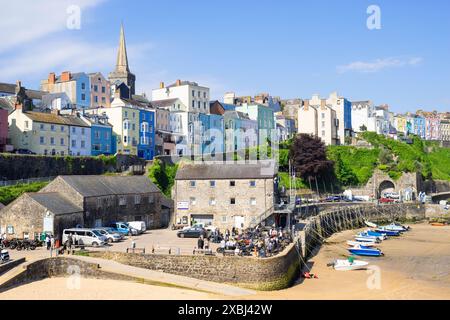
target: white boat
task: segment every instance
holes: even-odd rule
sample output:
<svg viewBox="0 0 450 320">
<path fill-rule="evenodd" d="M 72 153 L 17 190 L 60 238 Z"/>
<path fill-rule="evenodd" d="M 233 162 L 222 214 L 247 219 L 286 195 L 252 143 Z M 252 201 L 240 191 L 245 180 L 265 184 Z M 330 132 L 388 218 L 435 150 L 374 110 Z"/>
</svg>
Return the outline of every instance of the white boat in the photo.
<svg viewBox="0 0 450 320">
<path fill-rule="evenodd" d="M 363 243 L 377 243 L 381 241 L 375 237 L 369 237 L 355 236 L 355 241 Z"/>
<path fill-rule="evenodd" d="M 356 237 L 363 237 L 374 240 L 378 240 L 377 239 L 381 241 L 386 239 L 388 238 L 384 235 L 378 236 L 372 236 L 368 234 L 366 233 L 368 232 L 362 232 L 358 234 L 357 233 Z"/>
<path fill-rule="evenodd" d="M 368 221 L 364 221 L 365 224 L 369 227 L 373 228 L 377 228 L 378 226 L 374 223 Z"/>
<path fill-rule="evenodd" d="M 338 271 L 348 271 L 361 269 L 365 269 L 369 263 L 365 261 L 357 260 L 350 261 L 348 260 L 335 260 L 333 264 L 333 268 Z"/>
<path fill-rule="evenodd" d="M 373 241 L 369 242 L 353 241 L 349 240 L 348 242 L 347 240 L 347 244 L 350 246 L 362 245 L 368 247 L 374 247 L 378 244 L 377 243 Z"/>
<path fill-rule="evenodd" d="M 382 227 L 386 230 L 392 231 L 396 231 L 403 232 L 409 230 L 409 227 L 407 226 L 400 225 L 398 224 L 392 223 L 390 224 Z"/>
</svg>

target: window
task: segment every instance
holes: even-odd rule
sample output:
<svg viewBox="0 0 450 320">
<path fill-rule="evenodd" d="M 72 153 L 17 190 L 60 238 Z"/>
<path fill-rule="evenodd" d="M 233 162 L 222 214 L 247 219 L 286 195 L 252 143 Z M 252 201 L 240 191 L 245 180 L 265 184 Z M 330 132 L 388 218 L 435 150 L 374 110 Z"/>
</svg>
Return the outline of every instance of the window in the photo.
<svg viewBox="0 0 450 320">
<path fill-rule="evenodd" d="M 250 198 L 250 205 L 255 206 L 256 204 L 256 198 Z"/>
<path fill-rule="evenodd" d="M 85 90 L 86 86 L 87 85 L 83 82 L 81 85 L 81 89 L 84 90 Z"/>
<path fill-rule="evenodd" d="M 64 138 L 60 138 L 60 142 L 61 146 L 64 146 Z"/>
<path fill-rule="evenodd" d="M 205 101 L 204 103 L 204 109 L 208 108 L 207 107 L 207 103 Z"/>
<path fill-rule="evenodd" d="M 52 124 L 51 127 L 51 131 L 55 131 L 55 125 Z"/>
<path fill-rule="evenodd" d="M 128 112 L 126 111 L 125 110 L 124 114 L 127 119 L 128 116 Z"/>
<path fill-rule="evenodd" d="M 51 137 L 50 140 L 51 145 L 54 145 L 55 143 L 54 137 Z"/>
<path fill-rule="evenodd" d="M 325 121 L 322 121 L 322 128 L 325 128 Z"/>
<path fill-rule="evenodd" d="M 135 195 L 135 202 L 136 206 L 138 204 L 140 204 L 141 198 L 141 196 L 139 195 Z"/>
<path fill-rule="evenodd" d="M 66 131 L 65 130 L 64 126 L 62 126 L 60 127 L 61 131 L 62 132 Z"/>
<path fill-rule="evenodd" d="M 230 181 L 230 187 L 235 187 L 235 181 Z"/>
<path fill-rule="evenodd" d="M 235 205 L 236 203 L 236 199 L 234 198 L 230 198 L 230 203 L 231 205 Z"/>
<path fill-rule="evenodd" d="M 25 128 L 29 128 L 29 123 L 30 122 L 26 121 L 24 123 Z"/>
<path fill-rule="evenodd" d="M 194 197 L 190 197 L 190 204 L 192 205 L 196 205 L 196 198 Z"/>
<path fill-rule="evenodd" d="M 98 96 L 94 96 L 94 99 L 95 103 L 98 103 Z"/>
<path fill-rule="evenodd" d="M 222 216 L 222 220 L 221 218 L 222 222 L 223 223 L 227 223 L 227 216 Z"/>
<path fill-rule="evenodd" d="M 95 137 L 96 139 L 100 139 L 100 132 L 99 131 L 95 131 Z"/>
<path fill-rule="evenodd" d="M 45 139 L 42 135 L 40 138 L 40 144 L 43 145 L 45 144 Z"/>
<path fill-rule="evenodd" d="M 72 133 L 75 133 L 76 132 L 76 128 L 74 127 L 72 127 Z"/>
<path fill-rule="evenodd" d="M 85 141 L 81 141 L 81 148 L 85 148 Z"/>
<path fill-rule="evenodd" d="M 256 187 L 256 181 L 252 180 L 252 182 L 251 180 L 249 184 L 250 186 L 251 187 Z"/>
<path fill-rule="evenodd" d="M 149 204 L 153 204 L 154 202 L 154 196 L 152 193 L 150 196 L 149 194 L 148 202 Z"/>
<path fill-rule="evenodd" d="M 322 119 L 325 119 L 325 113 L 322 113 L 321 115 Z"/>
<path fill-rule="evenodd" d="M 201 95 L 201 92 L 199 90 L 198 92 L 198 96 L 200 99 Z"/>
<path fill-rule="evenodd" d="M 216 199 L 214 198 L 210 198 L 209 205 L 214 206 L 216 205 Z"/>
<path fill-rule="evenodd" d="M 201 103 L 202 102 L 198 101 L 198 106 L 199 110 L 201 107 Z"/>
<path fill-rule="evenodd" d="M 40 129 L 41 131 L 45 130 L 45 125 L 44 124 L 40 124 Z"/>
<path fill-rule="evenodd" d="M 81 128 L 81 134 L 84 135 L 85 135 L 85 128 Z"/>
<path fill-rule="evenodd" d="M 86 100 L 86 96 L 83 92 L 83 94 L 81 94 L 81 100 L 84 101 Z"/>
<path fill-rule="evenodd" d="M 120 196 L 119 199 L 119 205 L 122 206 L 126 206 L 126 197 L 124 196 Z"/>
<path fill-rule="evenodd" d="M 195 90 L 192 90 L 192 97 L 195 97 Z"/>
<path fill-rule="evenodd" d="M 94 92 L 98 92 L 98 85 L 94 85 Z"/>
<path fill-rule="evenodd" d="M 132 127 L 133 132 L 135 129 L 135 124 L 133 122 Z"/>
<path fill-rule="evenodd" d="M 64 151 L 61 151 L 61 156 L 64 156 L 65 155 Z"/>
<path fill-rule="evenodd" d="M 192 104 L 192 108 L 195 108 L 195 101 L 193 99 Z"/>
<path fill-rule="evenodd" d="M 72 140 L 71 142 L 71 146 L 72 148 L 76 148 L 76 140 Z"/>
<path fill-rule="evenodd" d="M 325 130 L 322 130 L 322 136 L 325 136 Z"/>
<path fill-rule="evenodd" d="M 206 92 L 203 92 L 203 96 L 206 100 Z"/>
<path fill-rule="evenodd" d="M 124 143 L 127 143 L 127 136 L 124 136 Z"/>
<path fill-rule="evenodd" d="M 102 103 L 106 103 L 106 98 L 104 97 L 102 97 Z"/>
<path fill-rule="evenodd" d="M 216 181 L 210 181 L 210 187 L 214 188 L 216 185 Z"/>
<path fill-rule="evenodd" d="M 196 187 L 196 181 L 190 181 L 190 187 Z"/>
</svg>

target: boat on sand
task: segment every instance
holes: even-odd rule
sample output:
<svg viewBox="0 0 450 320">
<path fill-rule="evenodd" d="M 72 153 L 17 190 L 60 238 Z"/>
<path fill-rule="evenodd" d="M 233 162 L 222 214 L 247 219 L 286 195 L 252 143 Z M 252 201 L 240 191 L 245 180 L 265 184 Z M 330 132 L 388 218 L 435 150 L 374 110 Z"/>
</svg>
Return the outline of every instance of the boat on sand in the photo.
<svg viewBox="0 0 450 320">
<path fill-rule="evenodd" d="M 333 268 L 338 271 L 347 271 L 365 269 L 368 265 L 369 263 L 365 261 L 349 259 L 345 260 L 338 260 L 340 259 L 333 261 Z"/>
</svg>

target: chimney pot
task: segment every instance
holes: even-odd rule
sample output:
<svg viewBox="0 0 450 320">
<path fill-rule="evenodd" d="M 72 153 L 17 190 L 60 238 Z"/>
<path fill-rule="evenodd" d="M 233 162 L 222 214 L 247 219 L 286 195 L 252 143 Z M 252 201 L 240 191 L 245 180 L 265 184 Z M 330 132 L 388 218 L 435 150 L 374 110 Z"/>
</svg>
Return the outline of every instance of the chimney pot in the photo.
<svg viewBox="0 0 450 320">
<path fill-rule="evenodd" d="M 160 82 L 160 89 L 163 89 L 165 86 L 164 82 Z"/>
<path fill-rule="evenodd" d="M 179 78 L 176 82 L 176 86 L 181 86 L 181 81 Z"/>
<path fill-rule="evenodd" d="M 62 71 L 61 77 L 61 81 L 64 82 L 70 81 L 71 77 L 71 73 L 68 71 L 64 71 L 63 73 Z"/>
<path fill-rule="evenodd" d="M 55 72 L 54 74 L 53 72 L 49 74 L 48 80 L 48 84 L 55 84 L 56 80 L 56 77 Z"/>
</svg>

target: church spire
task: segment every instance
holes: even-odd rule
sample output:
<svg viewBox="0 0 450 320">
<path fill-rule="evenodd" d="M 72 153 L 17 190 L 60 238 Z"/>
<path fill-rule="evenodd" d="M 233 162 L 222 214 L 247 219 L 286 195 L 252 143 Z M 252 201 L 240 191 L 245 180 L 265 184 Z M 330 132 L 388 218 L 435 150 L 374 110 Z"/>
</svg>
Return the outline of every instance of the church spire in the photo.
<svg viewBox="0 0 450 320">
<path fill-rule="evenodd" d="M 121 24 L 120 38 L 119 43 L 119 48 L 117 57 L 116 68 L 115 72 L 130 72 L 128 64 L 128 61 L 126 47 L 125 37 L 123 24 Z"/>
</svg>

